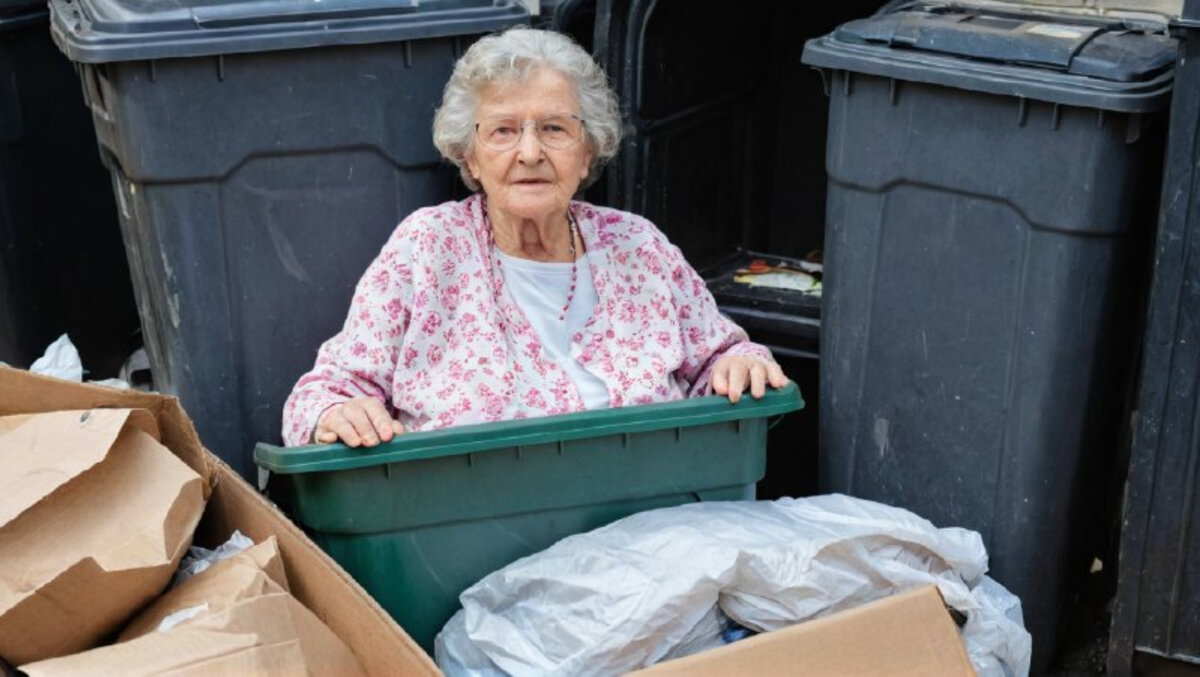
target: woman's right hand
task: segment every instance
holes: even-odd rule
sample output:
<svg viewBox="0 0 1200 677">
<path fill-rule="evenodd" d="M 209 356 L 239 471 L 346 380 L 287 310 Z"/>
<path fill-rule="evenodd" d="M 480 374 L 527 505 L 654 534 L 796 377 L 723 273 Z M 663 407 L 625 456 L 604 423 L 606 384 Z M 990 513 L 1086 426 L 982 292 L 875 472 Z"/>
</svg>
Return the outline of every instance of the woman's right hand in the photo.
<svg viewBox="0 0 1200 677">
<path fill-rule="evenodd" d="M 314 442 L 324 444 L 335 443 L 339 438 L 349 447 L 372 447 L 382 442 L 386 442 L 405 431 L 400 421 L 392 419 L 383 403 L 377 399 L 369 396 L 363 396 L 334 405 L 325 410 L 320 417 L 313 435 Z"/>
</svg>

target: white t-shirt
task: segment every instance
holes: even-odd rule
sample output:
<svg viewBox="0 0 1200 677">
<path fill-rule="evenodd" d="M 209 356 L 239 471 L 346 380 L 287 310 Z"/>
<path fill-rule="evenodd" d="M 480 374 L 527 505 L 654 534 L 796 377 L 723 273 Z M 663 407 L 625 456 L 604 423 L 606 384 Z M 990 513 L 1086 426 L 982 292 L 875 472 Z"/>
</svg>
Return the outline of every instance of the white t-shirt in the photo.
<svg viewBox="0 0 1200 677">
<path fill-rule="evenodd" d="M 561 366 L 575 385 L 588 409 L 606 408 L 610 406 L 610 397 L 603 381 L 589 372 L 570 355 L 570 338 L 585 326 L 598 301 L 586 253 L 576 261 L 577 274 L 575 294 L 570 304 L 565 320 L 559 320 L 570 289 L 573 264 L 562 262 L 542 262 L 514 257 L 497 251 L 500 257 L 507 290 L 514 303 L 523 310 L 550 357 Z"/>
</svg>

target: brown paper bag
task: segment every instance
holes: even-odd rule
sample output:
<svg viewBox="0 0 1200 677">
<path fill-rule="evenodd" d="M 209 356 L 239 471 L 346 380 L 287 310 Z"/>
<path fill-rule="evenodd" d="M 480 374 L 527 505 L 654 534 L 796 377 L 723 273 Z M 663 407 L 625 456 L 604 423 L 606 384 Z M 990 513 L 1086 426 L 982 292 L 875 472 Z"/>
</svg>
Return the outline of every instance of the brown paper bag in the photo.
<svg viewBox="0 0 1200 677">
<path fill-rule="evenodd" d="M 195 539 L 211 546 L 237 529 L 260 543 L 275 534 L 289 575 L 288 585 L 294 596 L 310 609 L 352 649 L 368 674 L 441 675 L 431 658 L 410 639 L 393 620 L 351 577 L 227 465 L 204 449 L 192 423 L 176 398 L 158 394 L 107 388 L 89 384 L 72 383 L 0 365 L 0 416 L 72 409 L 114 408 L 150 410 L 162 433 L 162 443 L 204 479 L 206 498 L 211 493 Z"/>
<path fill-rule="evenodd" d="M 122 631 L 116 641 L 125 642 L 156 631 L 163 619 L 178 612 L 204 606 L 204 614 L 218 613 L 245 599 L 281 591 L 288 591 L 286 577 L 275 537 L 271 536 L 267 540 L 229 558 L 212 564 L 209 568 L 184 581 L 161 596 L 134 618 Z"/>
<path fill-rule="evenodd" d="M 266 541 L 211 567 L 167 592 L 139 615 L 122 634 L 120 643 L 71 656 L 20 666 L 31 677 L 55 677 L 97 674 L 148 675 L 168 672 L 174 675 L 363 675 L 363 670 L 352 652 L 316 616 L 287 592 L 286 579 L 274 536 Z M 157 630 L 162 620 L 177 612 L 199 610 L 166 630 Z"/>
<path fill-rule="evenodd" d="M 164 632 L 153 632 L 131 641 L 98 648 L 72 655 L 20 666 L 20 670 L 32 677 L 81 677 L 91 675 L 120 675 L 128 677 L 168 674 L 175 675 L 306 675 L 305 659 L 291 619 L 291 604 L 300 605 L 287 593 L 277 592 L 242 601 L 216 614 L 205 616 L 202 621 L 174 628 Z"/>
<path fill-rule="evenodd" d="M 204 508 L 206 490 L 202 478 L 158 442 L 159 432 L 154 418 L 144 410 L 96 409 L 0 417 L 0 655 L 14 665 L 91 648 L 162 591 L 186 550 Z"/>
</svg>

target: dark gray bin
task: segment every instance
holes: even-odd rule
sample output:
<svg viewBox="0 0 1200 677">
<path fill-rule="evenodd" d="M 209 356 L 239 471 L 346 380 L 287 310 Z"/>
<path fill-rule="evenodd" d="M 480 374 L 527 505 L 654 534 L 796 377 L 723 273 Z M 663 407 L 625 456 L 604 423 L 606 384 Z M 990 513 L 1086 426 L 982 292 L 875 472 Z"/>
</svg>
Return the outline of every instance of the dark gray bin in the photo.
<svg viewBox="0 0 1200 677">
<path fill-rule="evenodd" d="M 0 361 L 27 368 L 59 334 L 68 333 L 78 349 L 90 379 L 116 376 L 123 361 L 137 345 L 138 320 L 108 175 L 95 154 L 95 137 L 87 109 L 83 106 L 73 65 L 56 50 L 49 36 L 47 7 L 35 0 L 0 0 Z"/>
<path fill-rule="evenodd" d="M 1154 227 L 1143 196 L 1154 187 L 1162 150 L 1152 127 L 1169 96 L 1174 42 L 1163 36 L 1035 20 L 917 9 L 847 24 L 830 36 L 808 42 L 802 60 L 827 71 L 830 94 L 827 170 L 829 176 L 820 362 L 820 487 L 908 508 L 942 526 L 962 526 L 982 532 L 990 554 L 991 574 L 1021 597 L 1034 644 L 1034 672 L 1042 671 L 1053 654 L 1069 578 L 1085 575 L 1081 546 L 1117 442 L 1146 241 Z"/>
<path fill-rule="evenodd" d="M 1113 608 L 1107 671 L 1112 675 L 1132 674 L 1150 655 L 1200 665 L 1200 430 L 1200 328 L 1195 319 L 1200 313 L 1200 37 L 1200 0 L 1187 0 L 1179 25 L 1181 41 L 1171 113 L 1153 276 L 1147 313 L 1139 391 L 1123 512 L 1117 592 Z M 1163 674 L 1183 674 L 1182 665 L 1160 665 Z"/>
<path fill-rule="evenodd" d="M 478 35 L 529 21 L 518 0 L 371 1 L 335 0 L 299 6 L 292 1 L 159 3 L 145 0 L 52 0 L 53 34 L 61 49 L 78 64 L 106 165 L 111 170 L 156 388 L 179 396 L 196 423 L 203 442 L 246 477 L 255 473 L 251 455 L 255 441 L 279 439 L 282 404 L 298 377 L 312 365 L 319 344 L 341 328 L 355 283 L 399 221 L 414 209 L 451 199 L 461 192 L 455 172 L 441 161 L 430 140 L 433 113 L 456 58 Z"/>
</svg>

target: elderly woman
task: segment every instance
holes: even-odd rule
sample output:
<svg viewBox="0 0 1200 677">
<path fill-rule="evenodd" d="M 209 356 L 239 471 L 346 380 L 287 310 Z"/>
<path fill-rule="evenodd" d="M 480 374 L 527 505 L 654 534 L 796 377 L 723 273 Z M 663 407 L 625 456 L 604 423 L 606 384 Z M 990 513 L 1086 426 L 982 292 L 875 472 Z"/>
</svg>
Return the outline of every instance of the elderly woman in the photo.
<svg viewBox="0 0 1200 677">
<path fill-rule="evenodd" d="M 618 105 L 601 68 L 572 40 L 554 32 L 516 28 L 477 41 L 457 63 L 434 121 L 434 143 L 476 193 L 465 200 L 417 210 L 400 224 L 358 284 L 344 329 L 321 347 L 313 370 L 300 379 L 285 405 L 283 438 L 288 445 L 341 440 L 349 446 L 372 446 L 401 432 L 663 401 L 717 392 L 736 403 L 747 387 L 755 398 L 788 381 L 769 353 L 719 312 L 703 281 L 655 226 L 639 216 L 572 200 L 617 150 L 620 128 Z"/>
</svg>

